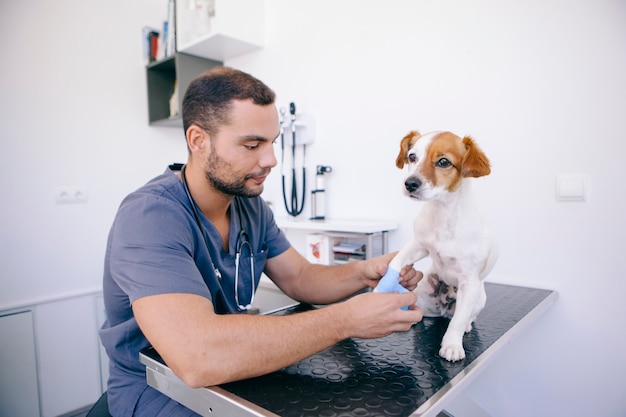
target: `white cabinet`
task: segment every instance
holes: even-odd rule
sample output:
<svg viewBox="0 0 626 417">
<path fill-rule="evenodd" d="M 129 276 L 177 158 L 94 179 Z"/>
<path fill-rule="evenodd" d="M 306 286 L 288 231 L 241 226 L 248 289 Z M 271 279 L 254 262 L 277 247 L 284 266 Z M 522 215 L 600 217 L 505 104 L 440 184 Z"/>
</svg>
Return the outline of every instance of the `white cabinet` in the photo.
<svg viewBox="0 0 626 417">
<path fill-rule="evenodd" d="M 336 220 L 314 221 L 285 218 L 276 218 L 277 224 L 286 234 L 295 249 L 308 258 L 312 237 L 325 239 L 326 248 L 320 250 L 328 250 L 328 255 L 322 263 L 327 264 L 337 264 L 360 259 L 366 259 L 388 253 L 388 233 L 397 228 L 397 224 L 385 221 L 366 221 Z M 283 294 L 267 276 L 263 275 L 256 293 L 254 307 L 263 313 L 293 304 L 295 301 Z"/>
<path fill-rule="evenodd" d="M 277 218 L 276 221 L 279 227 L 286 232 L 294 247 L 310 261 L 325 264 L 339 264 L 357 260 L 368 259 L 388 253 L 388 233 L 398 227 L 394 222 L 382 221 L 336 220 L 315 221 L 286 218 Z"/>
<path fill-rule="evenodd" d="M 109 373 L 109 359 L 105 349 L 100 340 L 98 340 L 98 351 L 100 363 L 100 386 L 101 392 L 105 392 L 107 388 Z M 97 329 L 100 329 L 106 320 L 106 314 L 103 295 L 97 295 L 95 298 L 96 311 Z"/>
<path fill-rule="evenodd" d="M 102 390 L 99 350 L 97 308 L 102 310 L 100 290 L 94 289 L 56 296 L 47 297 L 17 305 L 0 306 L 0 416 L 22 417 L 58 416 L 89 406 L 97 400 Z"/>
<path fill-rule="evenodd" d="M 101 394 L 100 371 L 100 364 L 98 347 L 99 343 L 96 314 L 96 294 L 86 294 L 42 303 L 32 306 L 35 317 L 34 327 L 36 336 L 40 394 L 40 402 L 43 416 L 58 416 L 94 403 Z"/>
<path fill-rule="evenodd" d="M 38 381 L 33 319 L 32 311 L 23 311 L 11 314 L 0 315 L 0 416 L 31 417 L 40 415 Z"/>
</svg>

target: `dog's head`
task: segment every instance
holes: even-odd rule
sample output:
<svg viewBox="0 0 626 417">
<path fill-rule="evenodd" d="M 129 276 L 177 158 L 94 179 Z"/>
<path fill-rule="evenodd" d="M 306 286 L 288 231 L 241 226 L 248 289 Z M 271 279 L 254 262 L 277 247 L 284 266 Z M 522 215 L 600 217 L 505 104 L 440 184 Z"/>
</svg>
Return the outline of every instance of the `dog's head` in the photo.
<svg viewBox="0 0 626 417">
<path fill-rule="evenodd" d="M 405 190 L 408 196 L 421 200 L 428 200 L 458 189 L 464 177 L 480 177 L 490 174 L 490 161 L 469 136 L 462 138 L 450 132 L 434 132 L 423 135 L 416 131 L 412 131 L 401 140 L 399 153 L 396 160 L 396 166 L 401 169 L 407 164 L 409 168 L 409 173 L 404 182 Z"/>
</svg>

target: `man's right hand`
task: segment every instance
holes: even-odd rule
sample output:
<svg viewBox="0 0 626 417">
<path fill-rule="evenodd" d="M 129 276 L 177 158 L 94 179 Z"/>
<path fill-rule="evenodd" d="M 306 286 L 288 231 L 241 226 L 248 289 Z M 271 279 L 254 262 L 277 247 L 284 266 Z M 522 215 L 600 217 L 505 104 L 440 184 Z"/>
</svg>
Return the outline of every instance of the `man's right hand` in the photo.
<svg viewBox="0 0 626 417">
<path fill-rule="evenodd" d="M 365 338 L 378 338 L 386 336 L 394 332 L 408 331 L 414 324 L 422 320 L 422 310 L 416 305 L 417 297 L 413 292 L 399 293 L 379 293 L 367 292 L 353 297 L 343 303 L 335 305 L 341 312 L 341 319 L 347 326 L 346 331 L 350 337 Z M 409 310 L 401 310 L 404 306 L 409 306 Z"/>
</svg>

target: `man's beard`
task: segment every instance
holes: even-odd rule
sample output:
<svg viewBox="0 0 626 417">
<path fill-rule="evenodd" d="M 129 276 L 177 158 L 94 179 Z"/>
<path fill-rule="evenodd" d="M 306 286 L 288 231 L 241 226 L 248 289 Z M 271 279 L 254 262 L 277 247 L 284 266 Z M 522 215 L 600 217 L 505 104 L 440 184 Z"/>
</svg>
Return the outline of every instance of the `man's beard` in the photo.
<svg viewBox="0 0 626 417">
<path fill-rule="evenodd" d="M 219 156 L 212 145 L 211 152 L 205 163 L 205 176 L 215 189 L 227 195 L 233 195 L 247 198 L 259 196 L 264 188 L 262 186 L 260 190 L 251 190 L 246 185 L 246 181 L 253 175 L 246 175 L 243 179 L 233 178 L 227 178 L 228 173 L 232 172 L 231 165 Z"/>
</svg>

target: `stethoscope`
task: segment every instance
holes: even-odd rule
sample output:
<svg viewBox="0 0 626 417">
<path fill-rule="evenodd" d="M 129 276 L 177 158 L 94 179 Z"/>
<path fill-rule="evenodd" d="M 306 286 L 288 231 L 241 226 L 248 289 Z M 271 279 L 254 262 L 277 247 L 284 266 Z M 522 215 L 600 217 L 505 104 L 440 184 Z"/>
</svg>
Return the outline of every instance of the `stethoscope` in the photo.
<svg viewBox="0 0 626 417">
<path fill-rule="evenodd" d="M 291 134 L 292 138 L 291 143 L 292 169 L 291 167 L 291 199 L 290 203 L 288 202 L 286 188 L 286 180 L 284 172 L 285 138 L 285 121 L 284 117 L 285 111 L 282 107 L 280 110 L 281 114 L 280 132 L 281 140 L 281 163 L 283 166 L 282 183 L 283 201 L 288 214 L 295 217 L 302 213 L 304 206 L 305 199 L 306 179 L 305 159 L 306 155 L 306 145 L 303 145 L 302 178 L 302 195 L 300 201 L 298 201 L 296 174 L 296 113 L 295 102 L 290 102 L 291 128 Z"/>
<path fill-rule="evenodd" d="M 254 255 L 248 233 L 244 230 L 243 226 L 241 210 L 238 202 L 237 205 L 237 214 L 241 228 L 238 234 L 236 242 L 235 269 L 235 278 L 234 289 L 235 301 L 239 310 L 244 311 L 250 308 L 254 300 L 255 291 L 254 286 L 255 275 L 254 266 Z M 238 288 L 239 280 L 240 262 L 241 254 L 245 246 L 247 246 L 250 254 L 251 276 L 251 293 L 249 303 L 245 305 L 241 305 Z M 186 179 L 185 173 L 186 165 L 181 166 L 181 177 L 187 197 L 190 203 L 195 219 L 197 225 L 202 233 L 207 252 L 209 252 L 209 243 L 203 226 L 194 200 L 190 193 Z M 209 259 L 217 277 L 221 281 L 222 277 L 221 272 L 215 266 L 209 254 Z"/>
</svg>

